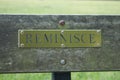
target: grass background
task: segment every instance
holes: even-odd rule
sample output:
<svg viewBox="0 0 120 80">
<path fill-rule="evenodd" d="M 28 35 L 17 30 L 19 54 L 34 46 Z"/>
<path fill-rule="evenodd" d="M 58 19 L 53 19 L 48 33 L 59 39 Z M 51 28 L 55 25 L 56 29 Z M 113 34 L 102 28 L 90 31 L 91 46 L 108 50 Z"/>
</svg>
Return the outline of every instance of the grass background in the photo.
<svg viewBox="0 0 120 80">
<path fill-rule="evenodd" d="M 109 0 L 111 1 L 105 0 L 0 0 L 0 13 L 12 13 L 17 14 L 15 13 L 24 14 L 120 14 L 120 1 L 115 1 Z"/>
<path fill-rule="evenodd" d="M 0 0 L 0 14 L 92 14 L 107 15 L 114 14 L 119 15 L 120 13 L 120 1 L 102 0 L 58 0 L 60 1 L 54 0 Z M 120 72 L 116 71 L 117 72 L 77 72 L 72 73 L 72 80 L 120 80 Z M 16 73 L 18 74 L 0 74 L 0 80 L 51 80 L 51 73 L 30 73 L 24 74 L 26 73 L 20 74 Z"/>
<path fill-rule="evenodd" d="M 71 76 L 72 80 L 120 80 L 120 72 L 72 72 Z M 52 73 L 25 73 L 27 74 L 23 73 L 25 74 L 0 74 L 0 80 L 51 80 L 52 79 L 51 74 Z"/>
</svg>

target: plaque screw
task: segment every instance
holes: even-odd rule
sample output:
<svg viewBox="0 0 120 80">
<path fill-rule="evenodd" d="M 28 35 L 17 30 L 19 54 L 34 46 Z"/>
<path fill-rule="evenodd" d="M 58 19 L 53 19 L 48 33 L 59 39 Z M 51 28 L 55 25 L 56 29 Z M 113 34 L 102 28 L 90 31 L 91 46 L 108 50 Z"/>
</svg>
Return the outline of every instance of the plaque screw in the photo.
<svg viewBox="0 0 120 80">
<path fill-rule="evenodd" d="M 21 30 L 20 33 L 23 34 L 24 32 L 25 31 Z"/>
<path fill-rule="evenodd" d="M 23 42 L 21 45 L 20 43 L 21 47 L 25 47 L 24 46 Z"/>
<path fill-rule="evenodd" d="M 97 46 L 100 46 L 100 43 L 97 43 Z"/>
<path fill-rule="evenodd" d="M 63 44 L 61 44 L 61 47 L 65 47 L 65 45 Z"/>
<path fill-rule="evenodd" d="M 61 62 L 60 63 L 63 65 L 67 64 L 65 63 L 67 62 L 63 59 L 59 61 Z"/>
<path fill-rule="evenodd" d="M 64 20 L 60 20 L 59 23 L 60 26 L 64 26 L 65 25 L 65 21 Z"/>
<path fill-rule="evenodd" d="M 64 32 L 64 30 L 62 30 L 61 33 L 62 35 Z"/>
</svg>

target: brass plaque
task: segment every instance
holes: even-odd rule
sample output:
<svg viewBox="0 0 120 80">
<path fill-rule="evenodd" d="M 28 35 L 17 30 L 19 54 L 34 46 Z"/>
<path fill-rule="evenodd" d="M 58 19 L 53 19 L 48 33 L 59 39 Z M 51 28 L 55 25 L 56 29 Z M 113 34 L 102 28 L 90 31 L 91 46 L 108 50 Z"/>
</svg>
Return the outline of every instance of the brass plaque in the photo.
<svg viewBox="0 0 120 80">
<path fill-rule="evenodd" d="M 18 47 L 31 48 L 38 48 L 49 47 L 47 48 L 56 47 L 101 47 L 101 30 L 19 30 L 18 33 Z"/>
</svg>

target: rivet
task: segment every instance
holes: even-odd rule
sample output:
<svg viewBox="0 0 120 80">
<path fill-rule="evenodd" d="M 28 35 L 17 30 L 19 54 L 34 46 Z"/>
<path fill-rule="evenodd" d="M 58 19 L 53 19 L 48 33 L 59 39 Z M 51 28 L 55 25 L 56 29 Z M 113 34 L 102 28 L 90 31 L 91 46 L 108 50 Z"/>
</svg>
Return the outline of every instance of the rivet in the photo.
<svg viewBox="0 0 120 80">
<path fill-rule="evenodd" d="M 61 62 L 60 63 L 63 65 L 67 64 L 65 63 L 67 62 L 63 59 L 59 61 Z"/>
</svg>

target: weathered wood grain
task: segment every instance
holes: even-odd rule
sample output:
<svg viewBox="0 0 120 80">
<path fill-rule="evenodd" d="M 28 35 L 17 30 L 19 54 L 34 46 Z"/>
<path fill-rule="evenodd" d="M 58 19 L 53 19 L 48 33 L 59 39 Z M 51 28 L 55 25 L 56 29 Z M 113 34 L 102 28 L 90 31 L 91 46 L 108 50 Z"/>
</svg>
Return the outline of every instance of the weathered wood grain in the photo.
<svg viewBox="0 0 120 80">
<path fill-rule="evenodd" d="M 70 71 L 103 71 L 120 70 L 120 16 L 108 15 L 109 16 L 99 15 L 49 15 L 0 15 L 0 73 L 21 72 L 43 72 Z M 69 29 L 101 29 L 102 31 L 102 47 L 100 48 L 18 48 L 18 30 L 21 29 L 58 29 L 58 24 L 59 20 L 65 20 L 67 26 L 69 26 Z M 60 64 L 61 60 L 65 60 L 67 64 Z"/>
</svg>

